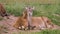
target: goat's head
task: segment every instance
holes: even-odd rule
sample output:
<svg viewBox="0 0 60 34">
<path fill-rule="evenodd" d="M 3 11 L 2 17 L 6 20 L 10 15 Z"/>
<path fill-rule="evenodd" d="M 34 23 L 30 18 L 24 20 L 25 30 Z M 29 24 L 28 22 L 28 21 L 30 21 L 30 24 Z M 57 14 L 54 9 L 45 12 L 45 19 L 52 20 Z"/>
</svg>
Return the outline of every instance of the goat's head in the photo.
<svg viewBox="0 0 60 34">
<path fill-rule="evenodd" d="M 25 11 L 32 12 L 33 11 L 35 7 L 32 7 L 28 6 L 24 8 L 27 10 Z"/>
</svg>

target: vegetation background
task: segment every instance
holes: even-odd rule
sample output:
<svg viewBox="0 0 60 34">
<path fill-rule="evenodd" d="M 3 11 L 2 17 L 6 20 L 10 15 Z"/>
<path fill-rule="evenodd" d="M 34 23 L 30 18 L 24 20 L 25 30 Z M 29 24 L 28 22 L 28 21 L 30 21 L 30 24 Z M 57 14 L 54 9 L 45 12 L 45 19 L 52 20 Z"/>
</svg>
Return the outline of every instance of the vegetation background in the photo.
<svg viewBox="0 0 60 34">
<path fill-rule="evenodd" d="M 0 3 L 2 3 L 4 6 L 7 12 L 10 14 L 14 14 L 15 16 L 21 16 L 22 13 L 23 11 L 23 9 L 25 6 L 30 5 L 30 6 L 34 6 L 35 8 L 34 12 L 33 12 L 33 16 L 46 16 L 51 19 L 52 22 L 55 24 L 60 26 L 60 0 L 0 0 Z M 60 34 L 59 32 L 60 32 L 60 31 L 58 32 L 58 30 L 55 30 L 55 31 L 43 31 L 43 32 L 41 32 L 41 34 Z M 38 34 L 40 34 L 39 31 Z M 49 33 L 52 32 L 52 33 Z M 58 32 L 58 33 L 57 32 Z"/>
</svg>

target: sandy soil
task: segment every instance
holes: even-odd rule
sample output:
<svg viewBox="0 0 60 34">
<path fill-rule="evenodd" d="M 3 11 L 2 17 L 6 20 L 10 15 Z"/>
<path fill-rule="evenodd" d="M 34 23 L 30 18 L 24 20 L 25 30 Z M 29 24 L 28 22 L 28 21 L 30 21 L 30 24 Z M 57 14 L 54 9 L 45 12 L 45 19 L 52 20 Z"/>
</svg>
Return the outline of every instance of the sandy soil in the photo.
<svg viewBox="0 0 60 34">
<path fill-rule="evenodd" d="M 13 16 L 8 17 L 11 19 L 4 19 L 0 21 L 0 27 L 1 25 L 0 29 L 0 33 L 3 34 L 10 34 L 14 33 L 14 32 L 18 34 L 18 32 L 22 31 L 17 29 L 16 29 L 12 26 L 13 24 L 13 22 L 14 24 L 17 19 L 17 17 Z M 39 31 L 41 30 L 32 30 L 33 32 Z M 56 25 L 55 25 L 56 27 L 55 28 L 59 27 Z M 29 31 L 26 32 L 31 32 L 31 30 Z M 24 32 L 23 30 L 22 32 Z"/>
</svg>

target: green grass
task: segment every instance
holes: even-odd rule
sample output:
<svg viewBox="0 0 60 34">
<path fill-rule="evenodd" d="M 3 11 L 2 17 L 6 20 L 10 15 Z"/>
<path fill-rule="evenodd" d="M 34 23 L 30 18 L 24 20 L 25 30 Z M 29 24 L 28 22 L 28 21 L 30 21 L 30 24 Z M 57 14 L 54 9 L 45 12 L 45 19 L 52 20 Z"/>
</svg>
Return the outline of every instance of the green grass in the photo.
<svg viewBox="0 0 60 34">
<path fill-rule="evenodd" d="M 27 31 L 25 32 L 26 31 L 21 32 L 21 31 L 17 33 L 19 34 L 60 34 L 60 30 L 43 30 L 39 32 L 31 32 Z M 16 34 L 16 33 L 12 33 L 15 34 Z"/>
<path fill-rule="evenodd" d="M 33 0 L 35 1 L 31 0 L 29 1 L 27 0 L 0 0 L 0 3 L 3 3 L 5 8 L 8 13 L 13 14 L 16 16 L 21 16 L 22 12 L 23 12 L 23 8 L 28 5 L 36 7 L 35 8 L 35 10 L 33 12 L 33 16 L 46 16 L 51 19 L 51 21 L 55 24 L 60 26 L 60 0 L 49 0 L 51 1 L 45 0 Z M 44 31 L 36 32 L 27 32 L 29 33 L 25 32 L 19 32 L 19 34 L 26 34 L 24 33 L 29 34 L 60 34 L 60 30 L 42 30 Z M 17 34 L 15 33 L 14 33 L 12 34 Z M 1 20 L 1 19 L 0 18 L 0 20 Z"/>
<path fill-rule="evenodd" d="M 59 0 L 50 0 L 50 1 L 47 1 L 47 0 L 41 1 L 41 0 L 34 0 L 34 3 L 33 0 L 28 1 L 28 0 L 0 0 L 0 3 L 3 3 L 4 4 L 4 6 L 7 12 L 11 14 L 14 14 L 15 16 L 21 16 L 22 12 L 23 12 L 23 9 L 25 6 L 30 5 L 30 6 L 34 6 L 35 7 L 35 10 L 33 11 L 33 16 L 46 16 L 51 19 L 54 24 L 60 25 L 60 3 Z M 51 2 L 50 1 L 51 1 Z M 50 2 L 50 3 L 49 2 Z"/>
</svg>

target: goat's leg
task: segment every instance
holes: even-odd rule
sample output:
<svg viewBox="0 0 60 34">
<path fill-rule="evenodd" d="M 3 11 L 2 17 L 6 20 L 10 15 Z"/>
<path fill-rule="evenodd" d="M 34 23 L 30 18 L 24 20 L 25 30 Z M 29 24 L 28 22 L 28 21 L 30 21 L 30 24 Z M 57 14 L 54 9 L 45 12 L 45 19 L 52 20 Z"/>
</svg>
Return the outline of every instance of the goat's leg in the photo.
<svg viewBox="0 0 60 34">
<path fill-rule="evenodd" d="M 32 29 L 31 28 L 31 26 L 28 22 L 28 30 Z"/>
</svg>

